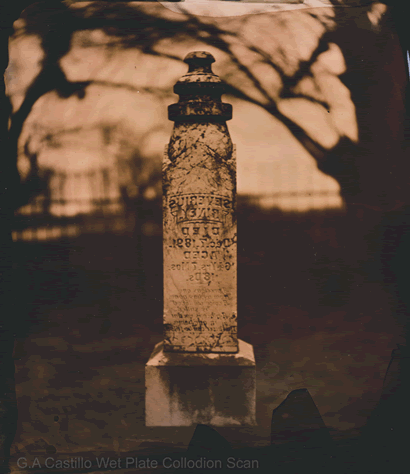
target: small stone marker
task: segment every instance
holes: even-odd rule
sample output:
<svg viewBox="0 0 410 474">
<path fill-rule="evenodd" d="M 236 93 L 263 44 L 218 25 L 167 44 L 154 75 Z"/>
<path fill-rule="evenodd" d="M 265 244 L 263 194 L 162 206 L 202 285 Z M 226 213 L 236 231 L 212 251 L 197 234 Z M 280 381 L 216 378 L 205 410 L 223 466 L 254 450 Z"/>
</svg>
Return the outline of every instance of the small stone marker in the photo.
<svg viewBox="0 0 410 474">
<path fill-rule="evenodd" d="M 185 60 L 189 65 L 189 72 L 176 83 L 174 90 L 180 97 L 179 103 L 169 106 L 169 118 L 175 122 L 173 133 L 165 156 L 163 170 L 164 302 L 164 351 L 203 352 L 237 352 L 237 309 L 236 204 L 236 166 L 234 150 L 226 123 L 232 116 L 232 105 L 220 102 L 225 85 L 211 70 L 212 56 L 204 51 L 188 54 Z"/>
<path fill-rule="evenodd" d="M 225 86 L 210 68 L 215 59 L 208 52 L 192 52 L 184 59 L 190 70 L 176 83 L 174 90 L 180 97 L 179 102 L 169 106 L 169 118 L 175 122 L 172 136 L 165 153 L 163 168 L 163 240 L 164 262 L 164 341 L 156 345 L 145 368 L 146 392 L 146 426 L 188 426 L 200 423 L 217 426 L 254 425 L 256 404 L 256 373 L 253 346 L 237 339 L 236 174 L 235 152 L 226 123 L 232 116 L 232 106 L 221 101 Z"/>
<path fill-rule="evenodd" d="M 287 397 L 278 407 L 273 410 L 271 428 L 271 443 L 282 442 L 302 443 L 306 447 L 325 447 L 330 445 L 332 441 L 329 431 L 325 424 L 315 403 L 307 389 L 297 389 L 289 393 Z"/>
</svg>

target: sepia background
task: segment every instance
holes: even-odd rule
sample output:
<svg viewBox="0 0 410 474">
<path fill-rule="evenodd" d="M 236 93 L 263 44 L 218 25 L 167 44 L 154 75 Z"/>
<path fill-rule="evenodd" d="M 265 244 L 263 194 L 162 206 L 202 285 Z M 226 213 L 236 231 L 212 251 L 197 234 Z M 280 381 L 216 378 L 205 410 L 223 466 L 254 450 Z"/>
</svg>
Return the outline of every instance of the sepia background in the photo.
<svg viewBox="0 0 410 474">
<path fill-rule="evenodd" d="M 15 206 L 13 266 L 16 295 L 12 319 L 18 339 L 15 351 L 19 424 L 12 453 L 20 453 L 156 450 L 161 444 L 186 446 L 194 428 L 145 428 L 144 423 L 144 366 L 155 344 L 162 339 L 162 266 L 161 161 L 174 124 L 167 119 L 167 106 L 179 100 L 171 88 L 187 69 L 183 59 L 190 51 L 207 50 L 217 59 L 212 69 L 228 84 L 224 101 L 233 105 L 233 119 L 227 124 L 238 152 L 238 337 L 254 345 L 257 370 L 257 429 L 219 429 L 234 444 L 269 445 L 271 413 L 293 389 L 307 387 L 334 437 L 352 436 L 360 430 L 378 401 L 391 350 L 404 340 L 406 309 L 395 280 L 382 223 L 388 209 L 390 222 L 402 221 L 395 210 L 406 203 L 406 182 L 401 180 L 406 147 L 403 136 L 404 116 L 405 60 L 384 3 L 374 2 L 355 8 L 339 8 L 335 0 L 334 6 L 219 18 L 172 11 L 159 3 L 75 3 L 44 9 L 41 3 L 28 7 L 14 24 L 5 79 L 10 103 L 10 134 L 20 179 Z"/>
</svg>

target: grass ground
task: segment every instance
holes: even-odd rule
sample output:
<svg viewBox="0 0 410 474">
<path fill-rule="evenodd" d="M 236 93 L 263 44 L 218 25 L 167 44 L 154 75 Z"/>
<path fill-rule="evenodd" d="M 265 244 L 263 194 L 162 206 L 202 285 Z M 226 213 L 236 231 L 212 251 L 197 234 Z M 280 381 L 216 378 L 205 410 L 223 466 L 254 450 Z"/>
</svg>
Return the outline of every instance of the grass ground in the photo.
<svg viewBox="0 0 410 474">
<path fill-rule="evenodd" d="M 19 457 L 96 456 L 102 452 L 124 457 L 129 452 L 155 454 L 186 449 L 195 428 L 148 428 L 144 426 L 144 366 L 155 344 L 162 339 L 162 249 L 160 232 L 142 238 L 142 253 L 137 252 L 134 236 L 90 235 L 53 243 L 15 243 L 15 276 L 18 283 L 15 318 L 21 339 L 16 348 L 16 378 L 19 415 L 18 430 L 12 450 L 14 468 Z M 257 428 L 218 428 L 233 448 L 258 447 L 262 449 L 270 444 L 270 427 L 272 412 L 294 388 L 307 388 L 335 439 L 355 438 L 377 403 L 391 351 L 400 340 L 402 329 L 393 316 L 396 302 L 369 247 L 360 248 L 363 239 L 347 237 L 355 229 L 346 229 L 346 218 L 341 215 L 311 214 L 297 217 L 259 212 L 251 209 L 240 213 L 238 259 L 239 337 L 254 345 L 257 369 Z"/>
</svg>

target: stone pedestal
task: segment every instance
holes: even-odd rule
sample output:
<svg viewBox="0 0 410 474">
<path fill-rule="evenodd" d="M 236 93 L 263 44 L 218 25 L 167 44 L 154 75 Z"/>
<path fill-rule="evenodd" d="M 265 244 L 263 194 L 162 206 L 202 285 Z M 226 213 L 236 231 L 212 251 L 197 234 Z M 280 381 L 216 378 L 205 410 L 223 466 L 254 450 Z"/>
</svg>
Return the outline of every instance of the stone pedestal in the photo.
<svg viewBox="0 0 410 474">
<path fill-rule="evenodd" d="M 162 342 L 156 345 L 145 369 L 146 391 L 146 426 L 189 426 L 197 424 L 203 424 L 217 426 L 232 426 L 255 425 L 256 387 L 256 377 L 254 353 L 251 345 L 239 339 L 239 352 L 232 354 L 202 353 L 198 354 L 188 353 L 164 352 Z"/>
</svg>

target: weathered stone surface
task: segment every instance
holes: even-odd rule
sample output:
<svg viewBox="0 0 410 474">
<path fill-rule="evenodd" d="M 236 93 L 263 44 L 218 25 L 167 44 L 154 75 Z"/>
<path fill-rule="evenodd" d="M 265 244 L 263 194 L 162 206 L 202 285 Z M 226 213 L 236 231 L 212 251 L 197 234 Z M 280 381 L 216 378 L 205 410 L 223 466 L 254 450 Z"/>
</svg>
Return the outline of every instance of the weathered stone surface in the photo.
<svg viewBox="0 0 410 474">
<path fill-rule="evenodd" d="M 210 65 L 215 59 L 207 52 L 195 52 L 188 55 L 185 60 L 189 65 L 189 71 L 173 88 L 180 96 L 179 103 L 169 106 L 169 117 L 175 124 L 169 145 L 166 150 L 163 165 L 163 239 L 164 261 L 164 341 L 156 346 L 145 368 L 146 392 L 146 426 L 190 426 L 197 423 L 218 426 L 255 425 L 256 379 L 255 362 L 252 345 L 237 340 L 236 173 L 235 151 L 225 121 L 231 118 L 231 105 L 221 103 L 222 81 L 212 73 Z"/>
<path fill-rule="evenodd" d="M 237 243 L 236 220 L 236 163 L 234 149 L 225 121 L 231 116 L 230 106 L 221 102 L 223 86 L 219 78 L 212 73 L 210 66 L 214 59 L 206 51 L 189 54 L 186 60 L 190 66 L 189 72 L 173 88 L 180 96 L 180 101 L 170 107 L 170 118 L 176 122 L 163 164 L 163 233 L 164 269 L 164 350 L 190 352 L 237 352 L 237 264 L 236 251 Z"/>
<path fill-rule="evenodd" d="M 255 425 L 256 391 L 256 377 L 254 353 L 251 345 L 239 339 L 239 350 L 236 354 L 191 353 L 164 352 L 163 343 L 159 343 L 155 348 L 145 368 L 146 390 L 146 426 L 189 426 L 201 423 L 216 426 L 230 426 Z"/>
</svg>

